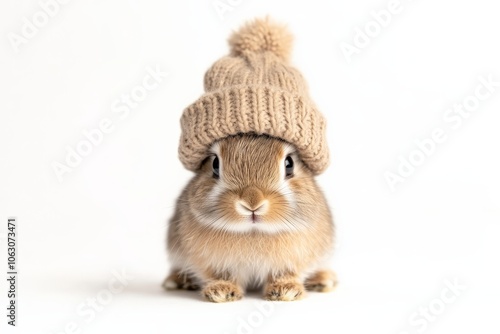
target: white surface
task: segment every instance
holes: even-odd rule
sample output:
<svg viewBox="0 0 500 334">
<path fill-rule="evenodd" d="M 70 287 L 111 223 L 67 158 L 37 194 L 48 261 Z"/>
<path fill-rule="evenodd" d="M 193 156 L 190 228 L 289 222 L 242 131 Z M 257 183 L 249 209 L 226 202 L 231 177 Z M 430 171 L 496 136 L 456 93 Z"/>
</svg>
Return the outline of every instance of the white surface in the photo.
<svg viewBox="0 0 500 334">
<path fill-rule="evenodd" d="M 243 0 L 221 19 L 210 1 L 70 1 L 15 54 L 6 34 L 20 33 L 23 21 L 41 9 L 37 1 L 3 1 L 0 7 L 1 44 L 0 63 L 0 217 L 4 233 L 7 215 L 19 217 L 20 276 L 18 326 L 7 333 L 60 333 L 71 321 L 78 324 L 81 333 L 298 333 L 302 332 L 339 333 L 498 333 L 499 298 L 500 164 L 498 157 L 500 88 L 455 130 L 442 121 L 444 111 L 474 93 L 480 75 L 500 79 L 499 9 L 493 1 L 400 1 L 404 9 L 348 64 L 338 45 L 352 41 L 355 29 L 371 21 L 370 11 L 387 8 L 389 1 L 249 1 Z M 204 70 L 227 51 L 226 37 L 247 19 L 266 14 L 287 23 L 296 36 L 293 61 L 309 81 L 312 96 L 329 121 L 328 134 L 333 159 L 331 167 L 319 180 L 334 210 L 339 241 L 332 265 L 341 280 L 336 293 L 312 295 L 300 302 L 280 304 L 255 327 L 239 328 L 241 320 L 259 321 L 260 296 L 255 293 L 238 302 L 220 305 L 202 302 L 195 293 L 165 293 L 159 287 L 168 269 L 164 244 L 166 227 L 177 194 L 192 174 L 182 169 L 176 155 L 181 110 L 201 95 Z M 408 156 L 416 147 L 414 140 L 428 138 L 436 127 L 444 128 L 449 138 L 393 193 L 384 179 L 384 172 L 397 169 L 398 155 Z M 73 147 L 84 138 L 81 131 L 97 127 L 102 118 L 112 118 L 115 128 L 60 184 L 51 167 L 53 161 L 64 161 L 67 145 Z M 112 112 L 112 103 L 141 83 L 147 73 L 146 68 L 158 65 L 170 74 L 126 118 Z M 114 270 L 124 270 L 134 277 L 91 322 L 76 313 L 80 304 L 106 288 Z M 467 287 L 425 330 L 409 321 L 413 313 L 438 301 L 448 279 Z M 6 304 L 6 281 L 0 280 L 1 310 Z M 0 268 L 5 268 L 5 243 L 2 239 Z M 4 310 L 0 316 L 2 333 L 7 329 Z"/>
</svg>

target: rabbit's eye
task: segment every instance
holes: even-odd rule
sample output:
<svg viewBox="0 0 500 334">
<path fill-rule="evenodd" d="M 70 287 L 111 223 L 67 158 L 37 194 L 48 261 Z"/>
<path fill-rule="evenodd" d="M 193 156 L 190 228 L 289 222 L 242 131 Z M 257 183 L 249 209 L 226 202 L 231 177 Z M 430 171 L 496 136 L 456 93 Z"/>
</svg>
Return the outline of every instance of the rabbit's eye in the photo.
<svg viewBox="0 0 500 334">
<path fill-rule="evenodd" d="M 289 178 L 293 176 L 294 172 L 294 162 L 291 156 L 287 156 L 285 160 L 285 165 L 286 177 Z"/>
<path fill-rule="evenodd" d="M 216 155 L 212 163 L 213 175 L 214 178 L 218 179 L 220 175 L 219 159 Z"/>
</svg>

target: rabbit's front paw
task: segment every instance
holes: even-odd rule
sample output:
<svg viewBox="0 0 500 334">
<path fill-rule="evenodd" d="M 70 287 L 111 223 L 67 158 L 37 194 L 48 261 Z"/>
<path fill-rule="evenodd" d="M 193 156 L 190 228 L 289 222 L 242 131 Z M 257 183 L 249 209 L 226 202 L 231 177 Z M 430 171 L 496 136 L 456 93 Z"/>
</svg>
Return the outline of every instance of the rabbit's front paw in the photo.
<svg viewBox="0 0 500 334">
<path fill-rule="evenodd" d="M 273 301 L 292 301 L 300 299 L 304 296 L 305 292 L 304 287 L 301 283 L 293 282 L 275 282 L 273 283 L 269 283 L 266 288 L 265 293 L 265 299 Z"/>
<path fill-rule="evenodd" d="M 202 294 L 206 300 L 217 303 L 233 301 L 240 300 L 243 296 L 243 292 L 241 288 L 237 285 L 229 281 L 219 280 L 208 283 L 203 289 Z"/>
</svg>

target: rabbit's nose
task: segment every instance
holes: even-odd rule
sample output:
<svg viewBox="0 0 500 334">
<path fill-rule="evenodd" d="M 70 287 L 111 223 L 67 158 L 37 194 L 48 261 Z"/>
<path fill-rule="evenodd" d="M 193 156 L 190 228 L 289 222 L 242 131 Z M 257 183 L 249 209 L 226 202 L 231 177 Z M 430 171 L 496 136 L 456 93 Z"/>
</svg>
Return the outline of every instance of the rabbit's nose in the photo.
<svg viewBox="0 0 500 334">
<path fill-rule="evenodd" d="M 267 200 L 260 202 L 258 205 L 254 206 L 248 204 L 247 202 L 241 200 L 236 203 L 238 211 L 247 211 L 246 214 L 251 213 L 260 213 L 264 208 L 266 206 Z"/>
<path fill-rule="evenodd" d="M 259 214 L 265 211 L 269 201 L 266 200 L 262 191 L 256 187 L 251 186 L 244 189 L 240 194 L 239 199 L 236 203 L 236 210 L 242 214 L 248 215 L 246 214 L 252 213 Z"/>
<path fill-rule="evenodd" d="M 256 205 L 251 205 L 247 202 L 243 200 L 240 200 L 236 202 L 236 211 L 240 214 L 244 216 L 252 215 L 252 217 L 255 217 L 256 215 L 260 215 L 264 214 L 267 210 L 269 204 L 267 200 L 264 200 L 260 202 Z"/>
</svg>

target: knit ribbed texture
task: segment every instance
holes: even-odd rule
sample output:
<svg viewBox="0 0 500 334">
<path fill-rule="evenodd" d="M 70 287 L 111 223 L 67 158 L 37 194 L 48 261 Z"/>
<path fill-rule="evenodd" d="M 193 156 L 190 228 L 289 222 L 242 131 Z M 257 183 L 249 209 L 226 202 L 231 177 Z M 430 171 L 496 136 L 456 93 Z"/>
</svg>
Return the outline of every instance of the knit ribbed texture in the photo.
<svg viewBox="0 0 500 334">
<path fill-rule="evenodd" d="M 201 162 L 206 158 L 210 145 L 222 138 L 243 133 L 263 134 L 282 139 L 295 146 L 303 162 L 317 175 L 325 170 L 329 162 L 329 153 L 325 138 L 325 121 L 322 115 L 315 107 L 308 95 L 306 83 L 301 74 L 287 63 L 291 37 L 282 26 L 278 26 L 265 19 L 255 21 L 245 26 L 230 38 L 231 54 L 217 61 L 205 74 L 204 85 L 206 93 L 184 111 L 181 120 L 182 133 L 179 148 L 179 158 L 187 169 L 194 171 L 200 168 Z"/>
</svg>

